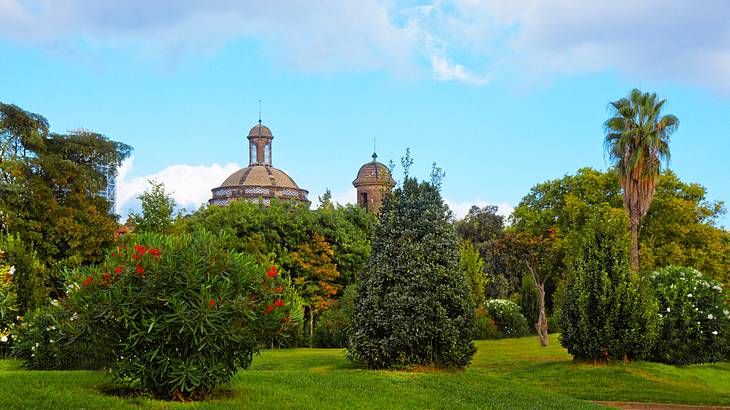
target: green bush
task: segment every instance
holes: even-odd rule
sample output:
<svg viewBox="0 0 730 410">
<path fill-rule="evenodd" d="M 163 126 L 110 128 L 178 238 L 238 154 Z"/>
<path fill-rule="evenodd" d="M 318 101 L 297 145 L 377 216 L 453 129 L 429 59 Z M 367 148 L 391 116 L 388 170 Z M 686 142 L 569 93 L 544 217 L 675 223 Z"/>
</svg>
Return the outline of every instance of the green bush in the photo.
<svg viewBox="0 0 730 410">
<path fill-rule="evenodd" d="M 18 315 L 17 299 L 15 287 L 12 277 L 16 267 L 1 263 L 2 259 L 0 256 L 0 357 L 6 358 L 10 352 L 13 344 L 13 332 Z"/>
<path fill-rule="evenodd" d="M 501 337 L 495 321 L 489 314 L 485 307 L 480 307 L 475 310 L 475 333 L 473 338 L 476 340 L 480 340 L 497 339 Z"/>
<path fill-rule="evenodd" d="M 525 336 L 530 333 L 527 321 L 521 312 L 520 306 L 511 301 L 502 299 L 492 299 L 485 302 L 485 307 L 490 317 L 494 320 L 498 332 L 499 338 L 512 338 Z"/>
<path fill-rule="evenodd" d="M 22 322 L 16 327 L 14 337 L 13 356 L 23 359 L 25 367 L 32 370 L 63 370 L 98 369 L 109 366 L 112 361 L 112 351 L 102 344 L 96 345 L 88 333 L 84 333 L 85 327 L 77 322 L 78 316 L 55 300 L 54 303 L 35 310 L 27 314 Z"/>
<path fill-rule="evenodd" d="M 32 245 L 21 240 L 18 235 L 8 235 L 0 233 L 0 260 L 3 264 L 14 266 L 12 280 L 16 297 L 16 303 L 20 316 L 42 306 L 49 302 L 49 291 L 46 281 L 46 270 L 40 262 Z"/>
<path fill-rule="evenodd" d="M 342 348 L 347 347 L 348 337 L 354 311 L 354 301 L 356 294 L 356 287 L 352 285 L 346 288 L 342 297 L 335 306 L 324 312 L 317 318 L 314 330 L 314 346 L 321 348 Z"/>
<path fill-rule="evenodd" d="M 351 359 L 370 368 L 396 368 L 422 365 L 449 368 L 463 368 L 468 365 L 475 351 L 473 343 L 474 310 L 464 276 L 459 267 L 459 246 L 454 228 L 450 221 L 450 212 L 444 203 L 436 186 L 406 177 L 401 188 L 397 188 L 384 200 L 372 246 L 372 252 L 367 268 L 360 277 L 348 350 Z"/>
<path fill-rule="evenodd" d="M 657 336 L 659 321 L 657 310 L 657 301 L 646 282 L 630 271 L 629 260 L 629 239 L 625 213 L 617 211 L 613 219 L 609 216 L 596 217 L 586 225 L 580 236 L 570 238 L 574 252 L 572 256 L 573 271 L 562 297 L 560 326 L 561 330 L 560 343 L 578 360 L 642 359 L 649 356 Z"/>
<path fill-rule="evenodd" d="M 115 360 L 111 367 L 115 378 L 141 387 L 158 397 L 184 400 L 203 397 L 220 385 L 229 381 L 239 369 L 248 367 L 259 346 L 270 341 L 273 334 L 284 338 L 290 316 L 282 282 L 275 267 L 268 269 L 256 264 L 251 256 L 228 250 L 223 246 L 227 239 L 202 231 L 191 235 L 165 236 L 150 234 L 129 237 L 108 255 L 100 266 L 74 272 L 69 279 L 78 283 L 69 294 L 72 307 L 78 314 L 79 323 L 85 324 L 97 344 L 111 347 Z"/>
<path fill-rule="evenodd" d="M 659 312 L 663 319 L 659 335 L 652 354 L 653 360 L 673 364 L 687 364 L 723 361 L 730 357 L 730 313 L 727 301 L 730 300 L 730 295 L 724 292 L 720 283 L 692 268 L 671 266 L 654 272 L 649 275 L 659 302 Z"/>
</svg>

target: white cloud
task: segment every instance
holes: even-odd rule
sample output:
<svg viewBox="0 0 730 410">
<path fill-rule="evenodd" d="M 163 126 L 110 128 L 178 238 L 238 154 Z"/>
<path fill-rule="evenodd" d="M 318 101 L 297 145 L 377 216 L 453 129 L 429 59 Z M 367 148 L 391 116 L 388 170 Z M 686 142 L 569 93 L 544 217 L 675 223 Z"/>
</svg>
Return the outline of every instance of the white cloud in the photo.
<svg viewBox="0 0 730 410">
<path fill-rule="evenodd" d="M 514 210 L 513 206 L 506 202 L 498 203 L 490 202 L 479 199 L 474 199 L 476 200 L 462 202 L 445 199 L 445 201 L 454 214 L 454 219 L 461 219 L 465 217 L 472 206 L 477 206 L 482 208 L 488 205 L 494 205 L 498 206 L 497 215 L 500 215 L 506 218 L 510 216 Z"/>
<path fill-rule="evenodd" d="M 479 76 L 469 72 L 461 65 L 455 63 L 448 57 L 437 55 L 433 55 L 431 58 L 431 63 L 434 71 L 434 75 L 437 80 L 448 81 L 455 80 L 464 83 L 478 86 L 482 86 L 488 83 L 489 79 L 487 76 Z"/>
<path fill-rule="evenodd" d="M 145 0 L 0 0 L 0 37 L 20 43 L 78 55 L 81 49 L 118 48 L 142 52 L 145 57 L 158 56 L 167 64 L 196 59 L 198 54 L 214 52 L 229 43 L 242 39 L 254 39 L 266 55 L 282 63 L 305 71 L 380 70 L 419 76 L 424 69 L 430 71 L 436 80 L 457 81 L 479 86 L 491 79 L 537 77 L 600 71 L 615 72 L 636 80 L 671 80 L 730 92 L 730 2 L 709 0 L 667 2 L 660 0 L 598 2 L 579 0 L 433 0 L 414 7 L 410 1 L 386 0 L 319 0 L 315 2 L 300 0 L 249 1 Z"/>
<path fill-rule="evenodd" d="M 124 217 L 131 211 L 138 211 L 139 203 L 136 198 L 149 187 L 148 180 L 155 180 L 163 183 L 167 192 L 171 192 L 179 208 L 185 208 L 189 211 L 195 210 L 202 204 L 207 202 L 211 197 L 211 189 L 218 186 L 230 175 L 241 167 L 234 163 L 223 165 L 216 164 L 210 165 L 189 165 L 185 164 L 171 165 L 156 173 L 142 176 L 130 176 L 134 165 L 134 156 L 124 161 L 120 168 L 117 180 L 117 197 L 116 212 Z"/>
</svg>

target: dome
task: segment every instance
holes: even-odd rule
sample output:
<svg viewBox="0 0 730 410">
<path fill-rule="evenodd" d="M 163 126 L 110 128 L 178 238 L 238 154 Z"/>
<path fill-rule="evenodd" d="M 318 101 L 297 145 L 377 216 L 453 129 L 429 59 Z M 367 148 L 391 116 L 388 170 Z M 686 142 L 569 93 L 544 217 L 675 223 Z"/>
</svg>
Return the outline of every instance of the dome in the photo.
<svg viewBox="0 0 730 410">
<path fill-rule="evenodd" d="M 221 187 L 266 186 L 299 189 L 296 183 L 285 172 L 273 167 L 267 166 L 254 165 L 239 170 L 231 175 L 222 183 Z"/>
<path fill-rule="evenodd" d="M 381 163 L 376 161 L 372 161 L 365 164 L 359 169 L 356 179 L 352 182 L 356 187 L 360 185 L 388 185 L 392 187 L 395 185 L 395 181 L 392 177 L 389 168 Z"/>
<path fill-rule="evenodd" d="M 260 123 L 251 128 L 251 129 L 248 135 L 249 138 L 256 137 L 266 137 L 273 138 L 273 136 L 270 129 L 266 126 Z"/>
</svg>

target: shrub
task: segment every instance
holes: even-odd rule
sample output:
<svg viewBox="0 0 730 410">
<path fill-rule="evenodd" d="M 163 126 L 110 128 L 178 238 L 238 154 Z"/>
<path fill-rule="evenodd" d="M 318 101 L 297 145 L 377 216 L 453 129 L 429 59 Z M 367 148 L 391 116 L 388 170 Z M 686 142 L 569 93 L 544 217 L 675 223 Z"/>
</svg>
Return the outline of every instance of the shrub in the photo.
<svg viewBox="0 0 730 410">
<path fill-rule="evenodd" d="M 656 339 L 658 328 L 657 302 L 645 281 L 640 281 L 636 274 L 632 273 L 629 266 L 629 243 L 624 212 L 617 213 L 618 223 L 612 218 L 596 218 L 588 223 L 579 236 L 570 239 L 576 252 L 573 256 L 573 271 L 562 298 L 560 326 L 562 331 L 559 342 L 578 360 L 640 359 L 648 356 Z"/>
<path fill-rule="evenodd" d="M 349 332 L 352 322 L 352 318 L 354 311 L 354 301 L 356 294 L 356 287 L 352 285 L 346 288 L 342 297 L 335 306 L 324 312 L 317 318 L 314 331 L 314 346 L 321 348 L 342 348 L 347 347 Z"/>
<path fill-rule="evenodd" d="M 500 334 L 497 328 L 495 320 L 492 318 L 484 307 L 480 307 L 475 310 L 475 333 L 473 338 L 476 340 L 481 340 L 496 339 L 500 338 Z"/>
<path fill-rule="evenodd" d="M 24 367 L 33 370 L 63 370 L 98 369 L 110 365 L 112 361 L 111 350 L 103 345 L 94 344 L 90 336 L 83 332 L 85 326 L 77 326 L 77 315 L 57 302 L 37 309 L 25 316 L 23 321 L 16 327 L 13 355 L 24 360 Z"/>
<path fill-rule="evenodd" d="M 18 312 L 16 292 L 12 277 L 16 267 L 7 265 L 0 262 L 0 356 L 6 358 L 12 347 L 13 341 L 13 330 Z"/>
<path fill-rule="evenodd" d="M 730 297 L 723 289 L 720 283 L 692 268 L 670 266 L 654 272 L 649 275 L 659 302 L 659 312 L 663 319 L 659 335 L 652 354 L 653 360 L 673 364 L 686 364 L 723 361 L 730 356 L 730 308 L 727 303 Z"/>
<path fill-rule="evenodd" d="M 406 177 L 401 188 L 397 188 L 387 196 L 381 209 L 367 269 L 362 274 L 358 285 L 353 327 L 349 341 L 348 352 L 351 359 L 370 368 L 395 368 L 423 365 L 450 368 L 463 368 L 468 365 L 475 351 L 473 343 L 474 310 L 463 273 L 459 270 L 459 247 L 454 228 L 450 221 L 450 212 L 442 199 L 436 186 Z"/>
<path fill-rule="evenodd" d="M 221 384 L 228 382 L 238 369 L 247 368 L 260 345 L 272 339 L 272 333 L 283 338 L 290 316 L 282 282 L 275 267 L 268 270 L 255 263 L 252 257 L 224 249 L 225 238 L 202 231 L 191 235 L 167 236 L 148 234 L 124 238 L 128 243 L 116 247 L 99 267 L 75 271 L 69 279 L 77 282 L 69 296 L 73 307 L 78 313 L 80 323 L 86 324 L 96 343 L 111 347 L 115 360 L 111 368 L 117 380 L 132 382 L 159 397 L 183 400 L 203 397 Z"/>
<path fill-rule="evenodd" d="M 529 334 L 529 329 L 526 318 L 522 314 L 519 305 L 509 300 L 497 299 L 492 299 L 485 302 L 485 307 L 489 315 L 494 321 L 500 338 L 512 338 L 525 336 Z"/>
<path fill-rule="evenodd" d="M 23 241 L 16 235 L 7 235 L 0 233 L 0 261 L 5 264 L 14 266 L 12 280 L 19 314 L 23 315 L 48 303 L 49 299 L 49 291 L 46 281 L 46 271 L 38 259 L 35 251 L 31 245 Z"/>
</svg>

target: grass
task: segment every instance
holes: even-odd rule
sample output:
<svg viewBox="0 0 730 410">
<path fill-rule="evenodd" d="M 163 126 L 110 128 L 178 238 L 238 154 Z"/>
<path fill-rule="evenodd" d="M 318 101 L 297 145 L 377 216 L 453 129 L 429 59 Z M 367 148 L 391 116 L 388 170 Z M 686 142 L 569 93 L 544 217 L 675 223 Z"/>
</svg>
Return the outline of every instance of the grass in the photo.
<svg viewBox="0 0 730 410">
<path fill-rule="evenodd" d="M 478 351 L 470 368 L 464 372 L 427 372 L 371 371 L 354 368 L 345 358 L 343 350 L 323 349 L 301 349 L 266 351 L 256 358 L 250 370 L 240 372 L 221 395 L 208 401 L 184 404 L 164 402 L 142 397 L 124 398 L 105 395 L 101 392 L 109 383 L 109 376 L 103 372 L 73 371 L 41 372 L 20 370 L 20 362 L 11 360 L 0 361 L 0 408 L 137 408 L 167 409 L 272 408 L 445 408 L 598 408 L 590 400 L 613 401 L 633 401 L 715 405 L 730 405 L 730 363 L 677 367 L 645 362 L 621 363 L 609 365 L 575 364 L 553 337 L 549 348 L 541 348 L 534 336 L 527 338 L 477 342 Z"/>
</svg>

